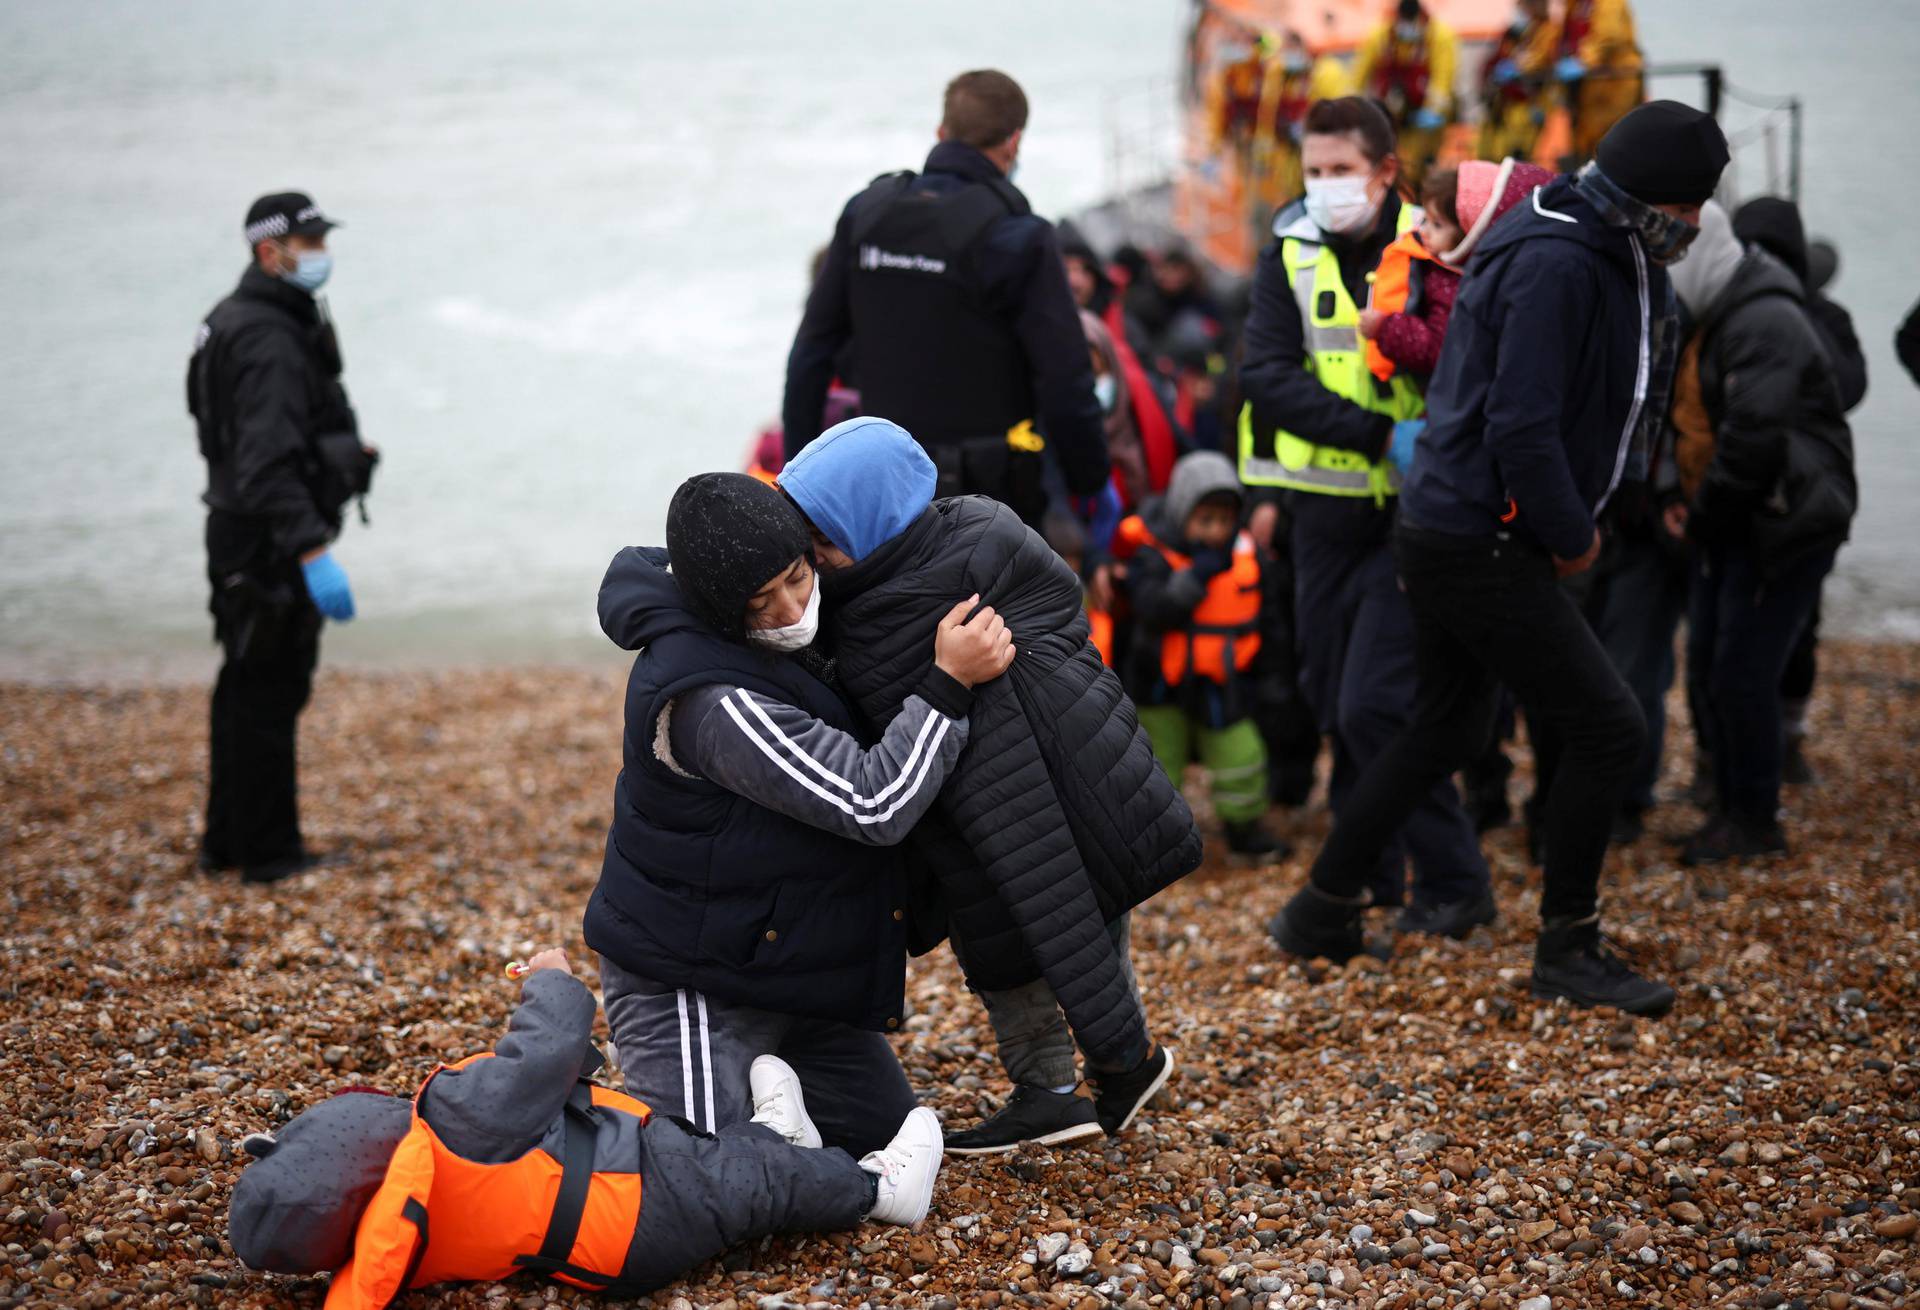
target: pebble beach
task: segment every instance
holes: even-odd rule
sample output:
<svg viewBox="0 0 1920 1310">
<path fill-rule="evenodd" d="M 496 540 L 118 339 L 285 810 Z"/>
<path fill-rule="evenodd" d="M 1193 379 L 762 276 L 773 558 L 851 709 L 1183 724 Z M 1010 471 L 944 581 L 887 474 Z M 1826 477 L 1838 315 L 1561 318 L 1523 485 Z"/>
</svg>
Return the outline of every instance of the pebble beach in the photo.
<svg viewBox="0 0 1920 1310">
<path fill-rule="evenodd" d="M 1698 821 L 1684 804 L 1662 805 L 1641 842 L 1612 854 L 1603 891 L 1609 929 L 1632 958 L 1681 990 L 1670 1018 L 1637 1021 L 1532 1000 L 1526 987 L 1538 884 L 1516 827 L 1489 836 L 1502 919 L 1464 943 L 1399 940 L 1390 961 L 1298 964 L 1278 955 L 1260 924 L 1300 884 L 1327 819 L 1322 809 L 1275 821 L 1299 852 L 1271 867 L 1210 863 L 1136 915 L 1135 957 L 1157 1034 L 1178 1051 L 1179 1073 L 1130 1133 L 1094 1148 L 948 1161 L 926 1226 L 771 1240 L 695 1270 L 642 1305 L 746 1310 L 754 1306 L 1392 1308 L 1721 1305 L 1833 1309 L 1920 1305 L 1920 646 L 1824 645 L 1810 751 L 1822 785 L 1789 791 L 1791 857 L 1702 873 L 1679 868 L 1672 843 Z M 592 979 L 578 921 L 597 873 L 619 753 L 621 679 L 598 671 L 503 670 L 432 674 L 324 672 L 302 729 L 303 811 L 310 845 L 344 854 L 341 866 L 263 890 L 194 869 L 205 764 L 205 688 L 0 686 L 0 951 L 0 1306 L 318 1306 L 326 1282 L 248 1272 L 225 1245 L 227 1194 L 245 1159 L 237 1143 L 351 1082 L 408 1094 L 435 1064 L 491 1047 L 516 999 L 502 964 L 555 943 Z M 900 1054 L 915 1085 L 951 1127 L 971 1122 L 1005 1093 L 986 1022 L 944 949 L 912 964 Z M 411 1293 L 406 1307 L 598 1306 L 603 1299 L 527 1279 Z M 1672 746 L 1666 789 L 1678 796 L 1690 771 L 1684 739 Z"/>
</svg>

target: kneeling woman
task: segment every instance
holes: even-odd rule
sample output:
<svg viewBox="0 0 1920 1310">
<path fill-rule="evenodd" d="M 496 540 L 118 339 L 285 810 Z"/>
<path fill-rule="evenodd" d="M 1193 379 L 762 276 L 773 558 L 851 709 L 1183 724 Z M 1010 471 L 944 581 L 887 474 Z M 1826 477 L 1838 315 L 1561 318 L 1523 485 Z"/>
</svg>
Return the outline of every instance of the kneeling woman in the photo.
<svg viewBox="0 0 1920 1310">
<path fill-rule="evenodd" d="M 965 620 L 979 598 L 963 598 L 939 628 L 929 680 L 870 748 L 855 736 L 855 716 L 829 683 L 831 665 L 812 649 L 821 604 L 804 523 L 779 491 L 743 474 L 705 474 L 682 484 L 669 507 L 666 550 L 629 547 L 614 558 L 599 592 L 601 626 L 621 648 L 638 651 L 626 690 L 623 762 L 601 877 L 585 913 L 585 940 L 598 953 L 608 1023 L 630 1094 L 707 1132 L 754 1115 L 748 1072 L 755 1056 L 776 1053 L 796 1069 L 825 1143 L 859 1154 L 885 1143 L 916 1101 L 884 1033 L 898 1028 L 904 1008 L 907 882 L 894 847 L 932 804 L 966 741 L 972 685 L 1003 673 L 1014 656 L 1006 626 L 989 608 Z"/>
</svg>

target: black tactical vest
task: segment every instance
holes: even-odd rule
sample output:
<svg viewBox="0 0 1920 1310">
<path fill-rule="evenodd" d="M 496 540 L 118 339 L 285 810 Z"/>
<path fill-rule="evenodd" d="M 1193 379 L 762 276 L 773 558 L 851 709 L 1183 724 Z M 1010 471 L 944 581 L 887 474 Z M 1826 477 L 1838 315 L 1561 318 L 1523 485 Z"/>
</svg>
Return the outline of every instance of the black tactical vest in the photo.
<svg viewBox="0 0 1920 1310">
<path fill-rule="evenodd" d="M 1029 369 L 1011 323 L 985 301 L 974 264 L 976 252 L 1000 218 L 1032 212 L 1020 192 L 1000 178 L 939 191 L 924 188 L 918 175 L 903 172 L 881 176 L 854 203 L 850 228 L 852 267 L 849 280 L 855 368 L 864 413 L 892 419 L 926 445 L 999 435 L 1034 414 Z"/>
</svg>

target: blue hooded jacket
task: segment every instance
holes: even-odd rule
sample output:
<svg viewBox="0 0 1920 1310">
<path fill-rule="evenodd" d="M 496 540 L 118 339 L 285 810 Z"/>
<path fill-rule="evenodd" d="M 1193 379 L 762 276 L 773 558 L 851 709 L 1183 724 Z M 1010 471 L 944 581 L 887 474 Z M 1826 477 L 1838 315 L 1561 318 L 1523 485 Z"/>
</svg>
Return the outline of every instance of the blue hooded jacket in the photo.
<svg viewBox="0 0 1920 1310">
<path fill-rule="evenodd" d="M 1593 541 L 1596 517 L 1628 470 L 1644 411 L 1665 395 L 1665 380 L 1653 377 L 1659 358 L 1655 333 L 1673 303 L 1666 271 L 1648 259 L 1631 230 L 1609 225 L 1564 177 L 1541 189 L 1492 227 L 1463 280 L 1441 356 L 1427 393 L 1428 423 L 1401 494 L 1400 517 L 1408 526 L 1469 537 L 1518 532 L 1560 558 L 1579 558 Z"/>
<path fill-rule="evenodd" d="M 901 426 L 880 417 L 857 417 L 834 426 L 804 448 L 782 469 L 777 482 L 817 530 L 856 562 L 899 535 L 931 504 L 938 479 L 935 465 L 925 451 Z"/>
</svg>

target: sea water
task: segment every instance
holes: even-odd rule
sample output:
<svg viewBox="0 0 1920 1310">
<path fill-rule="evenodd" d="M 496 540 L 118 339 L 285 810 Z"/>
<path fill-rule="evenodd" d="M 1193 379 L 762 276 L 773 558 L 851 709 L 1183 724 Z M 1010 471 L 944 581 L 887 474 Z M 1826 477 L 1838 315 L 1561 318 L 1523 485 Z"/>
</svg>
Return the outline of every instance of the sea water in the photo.
<svg viewBox="0 0 1920 1310">
<path fill-rule="evenodd" d="M 1033 106 L 1018 182 L 1049 216 L 1096 202 L 1113 181 L 1109 128 L 1146 83 L 1172 88 L 1189 8 L 1176 0 L 1076 3 L 511 4 L 493 0 L 334 4 L 320 9 L 205 2 L 10 0 L 0 18 L 0 413 L 0 674 L 19 676 L 197 676 L 212 666 L 198 497 L 204 482 L 182 384 L 195 327 L 243 269 L 242 215 L 255 194 L 298 187 L 341 220 L 330 299 L 365 435 L 384 451 L 369 529 L 352 523 L 336 548 L 356 588 L 360 620 L 328 629 L 328 659 L 373 666 L 612 658 L 594 620 L 595 588 L 614 549 L 659 540 L 668 495 L 691 472 L 738 467 L 756 431 L 778 414 L 786 353 L 805 292 L 807 263 L 847 198 L 878 172 L 918 165 L 932 141 L 944 80 L 965 67 L 999 66 L 1021 79 Z M 1809 104 L 1804 199 L 1811 229 L 1838 242 L 1844 262 L 1834 294 L 1851 308 L 1869 353 L 1873 389 L 1856 419 L 1864 509 L 1829 594 L 1834 628 L 1920 639 L 1920 546 L 1908 520 L 1920 505 L 1920 393 L 1893 362 L 1889 339 L 1920 287 L 1911 233 L 1920 184 L 1906 160 L 1920 104 L 1911 70 L 1920 12 L 1899 0 L 1860 0 L 1835 24 L 1785 0 L 1642 4 L 1641 35 L 1656 59 L 1717 58 L 1739 85 L 1803 95 Z"/>
</svg>

